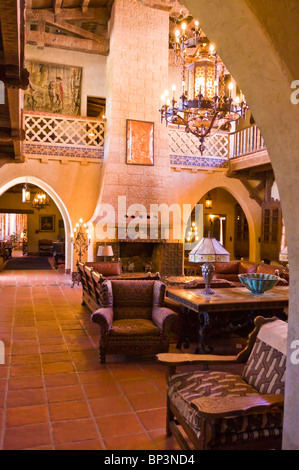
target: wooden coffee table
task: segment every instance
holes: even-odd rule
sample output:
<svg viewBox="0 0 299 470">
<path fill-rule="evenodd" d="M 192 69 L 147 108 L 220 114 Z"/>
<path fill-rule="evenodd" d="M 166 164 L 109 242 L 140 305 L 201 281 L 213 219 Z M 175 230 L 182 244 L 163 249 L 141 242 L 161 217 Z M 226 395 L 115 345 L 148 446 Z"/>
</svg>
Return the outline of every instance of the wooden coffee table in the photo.
<svg viewBox="0 0 299 470">
<path fill-rule="evenodd" d="M 209 296 L 201 294 L 201 289 L 185 289 L 174 287 L 168 287 L 166 293 L 166 297 L 179 303 L 181 307 L 181 316 L 183 317 L 191 312 L 197 312 L 199 319 L 199 335 L 198 346 L 196 352 L 201 353 L 211 352 L 211 348 L 206 342 L 208 330 L 220 323 L 225 324 L 232 316 L 247 311 L 251 321 L 256 316 L 260 315 L 265 317 L 283 314 L 284 310 L 288 307 L 289 297 L 289 290 L 288 286 L 278 286 L 265 293 L 257 295 L 253 294 L 245 287 L 225 288 L 216 288 L 214 294 Z M 179 349 L 184 340 L 183 336 L 181 336 L 177 346 Z"/>
</svg>

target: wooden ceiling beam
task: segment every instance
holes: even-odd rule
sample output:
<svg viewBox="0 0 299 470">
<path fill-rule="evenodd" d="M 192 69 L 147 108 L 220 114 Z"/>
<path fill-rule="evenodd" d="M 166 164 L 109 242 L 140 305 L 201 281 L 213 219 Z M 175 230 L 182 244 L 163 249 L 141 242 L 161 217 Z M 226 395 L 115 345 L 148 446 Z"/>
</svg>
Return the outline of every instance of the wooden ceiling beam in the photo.
<svg viewBox="0 0 299 470">
<path fill-rule="evenodd" d="M 60 35 L 49 33 L 44 33 L 43 38 L 45 47 L 51 47 L 63 49 L 102 55 L 108 55 L 109 49 L 109 42 L 107 38 L 99 38 L 101 42 L 96 42 L 92 40 L 88 39 L 77 38 L 70 36 Z M 37 44 L 40 39 L 40 35 L 38 31 L 27 31 L 26 38 L 28 44 Z"/>
<path fill-rule="evenodd" d="M 109 17 L 109 11 L 106 7 L 99 8 L 89 8 L 83 13 L 81 8 L 73 8 L 61 9 L 55 14 L 52 9 L 26 9 L 26 22 L 36 22 L 40 19 L 47 21 L 54 21 L 65 20 L 69 21 L 78 20 L 95 20 L 99 22 L 104 22 L 100 24 L 107 24 Z"/>
<path fill-rule="evenodd" d="M 53 9 L 55 14 L 59 13 L 61 9 L 62 4 L 62 0 L 53 0 Z"/>
<path fill-rule="evenodd" d="M 81 0 L 81 9 L 84 14 L 88 9 L 90 1 L 91 0 Z"/>
<path fill-rule="evenodd" d="M 58 21 L 51 21 L 49 20 L 45 22 L 45 23 L 51 26 L 55 27 L 59 30 L 65 31 L 79 36 L 82 38 L 92 40 L 98 43 L 102 43 L 102 38 L 99 36 L 89 31 L 79 27 L 66 22 L 62 20 Z"/>
</svg>

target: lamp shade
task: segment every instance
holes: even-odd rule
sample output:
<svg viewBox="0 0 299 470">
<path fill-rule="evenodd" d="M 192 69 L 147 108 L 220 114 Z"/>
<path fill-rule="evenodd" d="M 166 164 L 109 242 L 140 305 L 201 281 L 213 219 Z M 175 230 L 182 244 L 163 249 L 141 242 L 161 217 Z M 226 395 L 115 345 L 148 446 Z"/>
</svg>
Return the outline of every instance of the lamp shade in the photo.
<svg viewBox="0 0 299 470">
<path fill-rule="evenodd" d="M 204 238 L 193 248 L 189 254 L 189 261 L 197 263 L 204 262 L 202 263 L 211 262 L 226 262 L 230 260 L 230 255 L 228 251 L 214 238 L 207 237 L 209 238 Z"/>
<path fill-rule="evenodd" d="M 112 257 L 114 255 L 113 251 L 112 246 L 108 245 L 101 245 L 98 247 L 97 256 L 101 256 L 105 257 L 108 256 Z"/>
<path fill-rule="evenodd" d="M 288 251 L 287 246 L 280 252 L 279 256 L 279 260 L 282 261 L 283 261 L 287 262 L 288 260 Z"/>
</svg>

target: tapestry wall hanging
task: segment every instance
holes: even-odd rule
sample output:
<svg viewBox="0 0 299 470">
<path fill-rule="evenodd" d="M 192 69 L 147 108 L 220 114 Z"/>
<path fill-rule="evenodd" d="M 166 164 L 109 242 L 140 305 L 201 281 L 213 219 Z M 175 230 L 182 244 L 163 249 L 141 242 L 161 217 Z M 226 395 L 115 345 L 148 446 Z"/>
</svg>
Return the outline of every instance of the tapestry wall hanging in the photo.
<svg viewBox="0 0 299 470">
<path fill-rule="evenodd" d="M 43 112 L 56 113 L 68 115 L 80 115 L 81 107 L 81 81 L 82 71 L 81 67 L 74 67 L 61 65 L 57 65 L 32 61 L 26 61 L 26 67 L 30 75 L 28 88 L 24 93 L 24 110 Z"/>
</svg>

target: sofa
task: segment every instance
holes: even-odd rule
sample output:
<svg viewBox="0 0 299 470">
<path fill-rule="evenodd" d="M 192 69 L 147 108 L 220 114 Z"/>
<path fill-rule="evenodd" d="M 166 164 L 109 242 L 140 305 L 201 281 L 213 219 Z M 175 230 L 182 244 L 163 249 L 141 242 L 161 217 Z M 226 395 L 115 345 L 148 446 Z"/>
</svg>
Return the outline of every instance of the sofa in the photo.
<svg viewBox="0 0 299 470">
<path fill-rule="evenodd" d="M 239 260 L 231 260 L 233 261 L 213 263 L 215 268 L 215 273 L 212 280 L 221 279 L 236 283 L 240 282 L 238 275 L 240 274 L 261 273 L 277 275 L 281 278 L 276 285 L 287 285 L 289 281 L 289 269 L 281 265 L 269 265 L 265 263 L 255 263 L 247 261 Z M 199 266 L 194 269 L 201 271 L 201 267 Z M 189 266 L 188 270 L 192 269 Z"/>
<path fill-rule="evenodd" d="M 282 444 L 282 433 L 288 326 L 286 322 L 273 318 L 256 317 L 254 330 L 250 333 L 247 345 L 237 356 L 223 356 L 184 354 L 157 354 L 158 361 L 168 367 L 167 376 L 167 418 L 166 431 L 167 435 L 173 434 L 182 449 L 191 451 L 191 446 L 181 431 L 182 428 L 196 450 L 251 450 L 280 449 Z M 240 367 L 239 373 L 228 373 L 223 365 L 230 365 L 236 370 Z M 187 371 L 182 367 L 188 365 Z M 212 370 L 208 370 L 212 364 Z"/>
<path fill-rule="evenodd" d="M 169 347 L 171 327 L 176 317 L 175 312 L 164 306 L 166 285 L 160 281 L 150 280 L 119 280 L 108 280 L 101 284 L 101 300 L 102 306 L 93 313 L 91 318 L 93 322 L 99 325 L 100 330 L 99 351 L 101 364 L 106 362 L 106 354 L 148 355 L 168 351 Z"/>
</svg>

